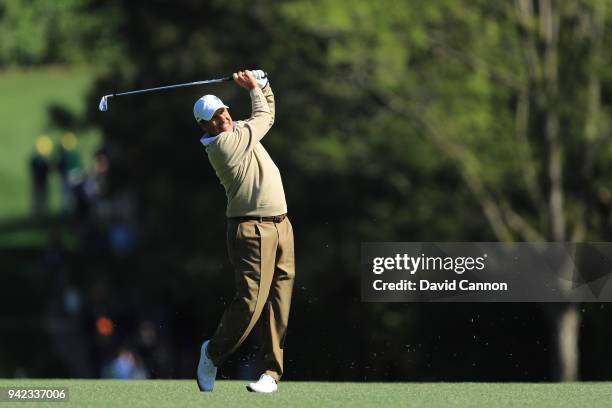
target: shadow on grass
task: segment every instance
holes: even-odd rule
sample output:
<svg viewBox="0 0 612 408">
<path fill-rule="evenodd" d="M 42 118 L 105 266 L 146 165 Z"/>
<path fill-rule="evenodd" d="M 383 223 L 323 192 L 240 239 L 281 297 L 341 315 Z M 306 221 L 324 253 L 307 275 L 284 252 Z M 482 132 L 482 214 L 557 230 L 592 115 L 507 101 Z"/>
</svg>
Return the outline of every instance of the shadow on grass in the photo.
<svg viewBox="0 0 612 408">
<path fill-rule="evenodd" d="M 19 249 L 25 249 L 42 250 L 48 243 L 50 234 L 55 232 L 61 234 L 62 239 L 70 247 L 75 246 L 75 235 L 70 231 L 74 231 L 74 221 L 67 217 L 60 215 L 51 215 L 43 217 L 32 217 L 4 219 L 0 220 L 0 256 L 4 250 Z"/>
</svg>

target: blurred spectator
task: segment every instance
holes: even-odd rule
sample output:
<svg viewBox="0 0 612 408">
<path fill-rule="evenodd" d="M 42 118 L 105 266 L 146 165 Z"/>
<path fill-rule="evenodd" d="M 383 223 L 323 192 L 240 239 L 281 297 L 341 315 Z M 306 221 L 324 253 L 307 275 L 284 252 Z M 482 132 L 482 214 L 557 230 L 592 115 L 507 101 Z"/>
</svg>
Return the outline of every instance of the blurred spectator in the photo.
<svg viewBox="0 0 612 408">
<path fill-rule="evenodd" d="M 103 378 L 126 379 L 147 379 L 147 373 L 138 355 L 130 349 L 121 348 L 117 357 L 104 367 L 103 374 Z"/>
<path fill-rule="evenodd" d="M 53 141 L 46 135 L 42 135 L 36 140 L 35 149 L 30 160 L 30 168 L 32 180 L 32 214 L 35 216 L 45 215 L 48 211 L 48 177 L 50 168 L 49 161 L 53 148 Z"/>
<path fill-rule="evenodd" d="M 120 256 L 125 255 L 133 249 L 136 242 L 137 231 L 134 222 L 135 215 L 134 200 L 132 195 L 127 192 L 123 192 L 112 197 L 109 201 L 108 211 L 109 223 L 109 233 L 110 247 L 114 254 Z"/>
<path fill-rule="evenodd" d="M 109 159 L 106 149 L 102 148 L 95 153 L 94 160 L 93 169 L 82 181 L 77 188 L 77 210 L 81 218 L 92 218 L 101 199 L 104 195 L 106 191 L 106 179 L 108 174 L 109 164 Z"/>
<path fill-rule="evenodd" d="M 106 182 L 109 166 L 109 159 L 106 150 L 102 148 L 97 151 L 94 157 L 94 163 L 91 172 L 75 187 L 76 195 L 76 213 L 80 222 L 80 230 L 81 242 L 85 251 L 91 253 L 103 253 L 107 251 L 108 247 L 108 239 L 105 233 L 105 221 L 99 217 L 102 208 L 104 208 L 104 199 L 106 192 Z"/>
<path fill-rule="evenodd" d="M 61 200 L 62 211 L 69 214 L 73 213 L 75 209 L 76 199 L 76 188 L 83 182 L 84 176 L 84 172 L 82 168 L 80 155 L 77 149 L 77 139 L 73 132 L 68 132 L 63 134 L 60 140 L 60 147 L 58 161 L 58 169 L 60 174 L 62 187 Z"/>
<path fill-rule="evenodd" d="M 100 251 L 111 250 L 114 255 L 124 256 L 130 252 L 136 244 L 137 232 L 134 220 L 135 214 L 134 195 L 128 191 L 109 193 L 107 188 L 110 163 L 108 152 L 105 148 L 101 148 L 95 153 L 93 169 L 79 188 L 78 201 L 79 212 L 81 219 L 86 221 L 85 241 L 89 248 Z"/>
<path fill-rule="evenodd" d="M 94 203 L 106 193 L 108 171 L 109 169 L 109 159 L 108 152 L 103 147 L 95 153 L 93 170 L 85 182 L 85 193 L 90 202 L 94 202 Z"/>
</svg>

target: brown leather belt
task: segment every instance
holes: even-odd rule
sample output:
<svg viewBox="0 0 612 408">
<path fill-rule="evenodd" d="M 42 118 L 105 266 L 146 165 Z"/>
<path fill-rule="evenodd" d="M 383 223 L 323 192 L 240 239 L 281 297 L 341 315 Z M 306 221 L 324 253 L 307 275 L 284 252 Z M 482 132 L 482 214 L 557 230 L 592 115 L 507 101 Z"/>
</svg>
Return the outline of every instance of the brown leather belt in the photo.
<svg viewBox="0 0 612 408">
<path fill-rule="evenodd" d="M 253 216 L 233 217 L 229 219 L 235 220 L 240 222 L 247 221 L 271 222 L 277 223 L 280 223 L 287 217 L 287 213 L 279 215 L 262 217 Z"/>
</svg>

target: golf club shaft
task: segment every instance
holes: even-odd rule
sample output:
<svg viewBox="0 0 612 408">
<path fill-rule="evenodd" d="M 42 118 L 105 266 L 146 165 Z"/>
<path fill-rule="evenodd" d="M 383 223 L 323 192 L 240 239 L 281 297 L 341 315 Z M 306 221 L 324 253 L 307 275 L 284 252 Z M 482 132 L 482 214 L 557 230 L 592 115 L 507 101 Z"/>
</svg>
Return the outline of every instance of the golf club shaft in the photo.
<svg viewBox="0 0 612 408">
<path fill-rule="evenodd" d="M 115 93 L 107 96 L 121 96 L 155 91 L 169 89 L 184 87 L 206 84 L 222 82 L 233 80 L 231 76 L 220 78 L 214 79 L 201 81 L 197 81 L 186 83 L 164 86 L 124 92 L 119 93 Z"/>
<path fill-rule="evenodd" d="M 104 95 L 100 100 L 98 107 L 100 111 L 105 112 L 108 110 L 108 100 L 113 97 L 143 93 L 156 91 L 170 89 L 193 86 L 205 84 L 217 83 L 230 81 L 234 78 L 231 76 L 208 80 L 190 82 L 186 83 L 172 85 L 143 89 Z M 259 70 L 255 70 L 255 76 L 257 80 L 267 78 L 267 74 L 263 71 Z"/>
</svg>

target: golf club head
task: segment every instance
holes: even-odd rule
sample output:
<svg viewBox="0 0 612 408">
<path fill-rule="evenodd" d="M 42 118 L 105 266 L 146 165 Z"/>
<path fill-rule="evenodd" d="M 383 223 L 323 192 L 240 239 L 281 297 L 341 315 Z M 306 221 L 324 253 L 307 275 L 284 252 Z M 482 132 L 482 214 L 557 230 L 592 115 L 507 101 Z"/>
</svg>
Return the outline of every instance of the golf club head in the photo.
<svg viewBox="0 0 612 408">
<path fill-rule="evenodd" d="M 110 95 L 106 95 L 102 97 L 99 103 L 99 110 L 103 112 L 106 112 L 108 109 L 108 97 L 110 97 Z"/>
</svg>

